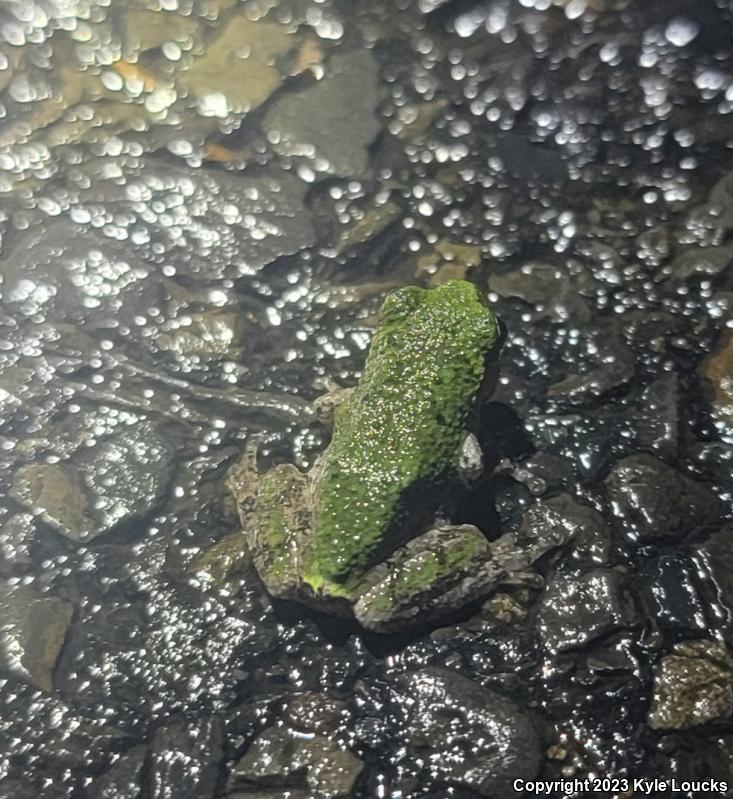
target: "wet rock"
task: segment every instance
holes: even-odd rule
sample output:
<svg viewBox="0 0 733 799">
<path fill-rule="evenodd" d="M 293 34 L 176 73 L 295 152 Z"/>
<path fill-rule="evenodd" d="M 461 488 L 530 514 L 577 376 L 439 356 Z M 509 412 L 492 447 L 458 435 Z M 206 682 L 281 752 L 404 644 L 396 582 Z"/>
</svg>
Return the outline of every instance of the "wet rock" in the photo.
<svg viewBox="0 0 733 799">
<path fill-rule="evenodd" d="M 683 280 L 695 276 L 705 276 L 716 275 L 726 270 L 733 261 L 733 245 L 724 245 L 717 247 L 695 247 L 679 254 L 671 263 L 670 270 L 677 279 Z"/>
<path fill-rule="evenodd" d="M 179 718 L 156 730 L 151 744 L 151 760 L 148 778 L 148 788 L 150 799 L 167 799 L 171 797 L 194 796 L 198 799 L 212 799 L 216 789 L 220 762 L 223 757 L 223 730 L 221 722 L 216 718 L 191 720 Z"/>
<path fill-rule="evenodd" d="M 348 750 L 344 750 L 324 736 L 316 734 L 306 736 L 277 727 L 269 727 L 256 738 L 243 757 L 238 760 L 232 769 L 229 781 L 229 791 L 234 794 L 247 786 L 262 790 L 266 787 L 292 787 L 298 790 L 308 789 L 312 795 L 329 799 L 339 799 L 351 796 L 352 789 L 363 768 L 362 762 Z"/>
<path fill-rule="evenodd" d="M 733 444 L 719 441 L 701 442 L 691 448 L 690 455 L 697 465 L 703 469 L 705 473 L 711 476 L 714 481 L 724 485 L 730 482 L 733 477 Z"/>
<path fill-rule="evenodd" d="M 87 789 L 86 799 L 141 799 L 143 788 L 143 770 L 147 757 L 147 747 L 137 745 L 116 759 L 111 767 L 100 776 L 93 780 L 91 784 Z"/>
<path fill-rule="evenodd" d="M 649 725 L 654 729 L 683 729 L 715 721 L 727 721 L 733 711 L 733 660 L 724 645 L 714 641 L 702 639 L 678 644 L 672 648 L 672 653 L 661 658 L 655 669 L 652 703 L 648 718 Z"/>
<path fill-rule="evenodd" d="M 272 167 L 263 172 L 238 174 L 211 169 L 188 170 L 151 160 L 144 163 L 139 175 L 127 179 L 127 195 L 140 201 L 127 204 L 135 219 L 144 222 L 164 241 L 171 241 L 170 215 L 157 210 L 177 203 L 196 212 L 186 210 L 179 222 L 180 235 L 171 243 L 180 249 L 175 259 L 177 273 L 210 283 L 224 277 L 233 278 L 254 274 L 280 256 L 293 254 L 313 243 L 315 237 L 311 215 L 305 204 L 308 184 L 288 172 Z M 154 260 L 155 252 L 142 251 Z"/>
<path fill-rule="evenodd" d="M 226 794 L 227 799 L 313 799 L 314 794 L 310 790 L 294 788 L 283 788 L 281 789 L 275 789 L 247 790 L 243 792 L 236 790 Z"/>
<path fill-rule="evenodd" d="M 396 202 L 388 201 L 367 209 L 353 222 L 340 231 L 333 246 L 328 252 L 336 257 L 354 250 L 359 250 L 366 244 L 378 238 L 402 216 L 402 209 Z"/>
<path fill-rule="evenodd" d="M 12 484 L 12 494 L 43 520 L 73 541 L 82 542 L 91 540 L 117 526 L 143 517 L 153 509 L 163 495 L 172 476 L 173 452 L 169 444 L 149 422 L 142 421 L 133 426 L 127 426 L 74 453 L 69 460 L 56 463 L 35 463 L 24 466 L 17 471 Z"/>
<path fill-rule="evenodd" d="M 483 797 L 510 795 L 514 779 L 532 779 L 538 772 L 541 760 L 541 740 L 535 719 L 527 709 L 493 690 L 485 689 L 455 672 L 430 668 L 407 674 L 399 681 L 405 692 L 403 710 L 406 716 L 406 731 L 408 751 L 411 762 L 421 761 L 431 783 L 452 786 L 472 791 Z"/>
<path fill-rule="evenodd" d="M 733 528 L 725 527 L 713 533 L 703 542 L 695 546 L 693 550 L 698 572 L 706 590 L 706 597 L 712 605 L 711 611 L 728 642 L 733 645 Z"/>
<path fill-rule="evenodd" d="M 474 245 L 457 244 L 446 240 L 439 240 L 435 245 L 433 250 L 420 257 L 417 262 L 416 277 L 425 280 L 428 286 L 433 287 L 454 279 L 465 279 L 469 270 L 479 265 L 481 261 L 481 247 Z"/>
<path fill-rule="evenodd" d="M 582 374 L 571 374 L 548 388 L 548 397 L 565 400 L 574 403 L 581 403 L 601 397 L 609 392 L 627 385 L 635 376 L 635 367 L 633 351 L 624 341 L 621 335 L 614 331 L 598 331 L 587 339 L 593 350 L 593 361 L 599 365 Z"/>
<path fill-rule="evenodd" d="M 715 416 L 725 428 L 728 433 L 733 429 L 733 332 L 727 330 L 721 336 L 716 348 L 703 362 L 700 368 L 700 374 L 708 383 L 709 394 Z"/>
<path fill-rule="evenodd" d="M 489 283 L 490 289 L 503 297 L 516 297 L 535 307 L 538 318 L 548 318 L 558 322 L 587 322 L 590 318 L 590 309 L 574 288 L 567 273 L 556 267 L 542 263 L 530 262 L 519 269 L 508 273 L 491 275 Z"/>
<path fill-rule="evenodd" d="M 31 545 L 35 532 L 34 527 L 35 517 L 27 513 L 19 513 L 4 519 L 0 524 L 0 574 L 9 574 L 13 568 L 26 567 L 32 564 Z"/>
<path fill-rule="evenodd" d="M 37 593 L 27 586 L 0 581 L 0 666 L 6 671 L 12 673 L 46 691 L 53 691 L 53 672 L 73 615 L 73 605 L 62 598 Z"/>
<path fill-rule="evenodd" d="M 677 453 L 679 433 L 679 380 L 676 374 L 668 374 L 654 381 L 644 390 L 639 403 L 641 416 L 637 423 L 637 434 L 640 447 L 663 457 L 672 457 Z"/>
<path fill-rule="evenodd" d="M 635 642 L 628 638 L 622 637 L 599 646 L 594 647 L 586 659 L 586 665 L 591 673 L 605 675 L 623 672 L 638 673 L 639 663 L 633 652 Z"/>
<path fill-rule="evenodd" d="M 18 238 L 1 263 L 4 277 L 3 296 L 9 311 L 19 318 L 32 317 L 42 313 L 48 318 L 67 323 L 85 322 L 88 334 L 91 327 L 102 328 L 117 327 L 116 317 L 123 297 L 131 314 L 135 303 L 153 305 L 159 297 L 157 289 L 148 282 L 149 270 L 145 265 L 129 258 L 129 253 L 121 243 L 92 231 L 81 232 L 81 228 L 67 222 L 58 222 L 30 230 Z"/>
<path fill-rule="evenodd" d="M 552 498 L 536 503 L 523 515 L 520 529 L 517 535 L 517 542 L 522 547 L 526 541 L 537 539 L 561 542 L 573 540 L 572 551 L 573 557 L 580 561 L 599 565 L 608 562 L 610 542 L 609 532 L 601 514 L 589 506 L 580 504 L 567 494 L 562 494 Z"/>
<path fill-rule="evenodd" d="M 573 480 L 573 466 L 569 460 L 560 456 L 544 451 L 540 451 L 517 465 L 511 472 L 513 478 L 527 486 L 531 493 L 537 497 L 548 493 L 554 493 L 569 486 Z"/>
<path fill-rule="evenodd" d="M 512 132 L 495 135 L 495 151 L 498 155 L 504 168 L 515 178 L 532 182 L 538 181 L 547 184 L 553 184 L 567 178 L 567 168 L 558 149 L 537 144 L 527 139 L 524 135 Z"/>
<path fill-rule="evenodd" d="M 38 772 L 48 775 L 60 775 L 67 769 L 78 775 L 96 773 L 110 761 L 113 752 L 129 748 L 132 744 L 130 736 L 111 726 L 106 714 L 94 716 L 94 709 L 87 716 L 52 695 L 40 695 L 36 687 L 17 686 L 11 692 L 4 686 L 3 692 L 5 699 L 0 721 L 0 733 L 3 742 L 17 742 L 12 753 L 13 760 L 18 758 L 25 784 L 31 783 Z M 32 799 L 47 795 L 45 789 L 40 788 L 25 795 Z M 7 747 L 0 748 L 0 758 L 6 754 Z M 22 697 L 26 702 L 11 701 L 15 697 Z M 50 795 L 69 797 L 69 792 Z M 25 746 L 32 750 L 24 754 Z"/>
<path fill-rule="evenodd" d="M 631 620 L 631 611 L 625 592 L 625 582 L 623 576 L 614 570 L 596 569 L 578 577 L 557 573 L 540 599 L 537 620 L 539 633 L 545 647 L 553 652 L 579 648 L 599 637 L 628 624 Z"/>
<path fill-rule="evenodd" d="M 161 328 L 156 338 L 157 347 L 162 351 L 170 352 L 180 357 L 191 358 L 203 355 L 209 359 L 224 358 L 235 360 L 240 356 L 242 343 L 240 315 L 234 312 L 220 310 L 185 314 L 180 318 L 168 320 Z"/>
<path fill-rule="evenodd" d="M 715 523 L 719 518 L 723 509 L 720 500 L 706 487 L 647 454 L 638 454 L 626 458 L 616 464 L 606 481 L 606 487 L 616 513 L 626 521 L 631 535 L 643 542 L 669 539 L 680 540 L 693 530 Z"/>
<path fill-rule="evenodd" d="M 343 701 L 323 693 L 306 692 L 294 696 L 289 702 L 284 711 L 285 716 L 292 725 L 296 728 L 321 734 L 326 734 L 334 731 L 349 715 L 347 704 Z"/>
<path fill-rule="evenodd" d="M 703 605 L 693 578 L 694 565 L 687 557 L 681 554 L 662 555 L 643 568 L 640 574 L 637 593 L 650 618 L 654 618 L 661 627 L 670 629 L 693 630 L 704 630 L 707 626 Z"/>
<path fill-rule="evenodd" d="M 180 85 L 198 101 L 199 112 L 206 116 L 226 117 L 229 112 L 248 112 L 258 107 L 280 87 L 283 76 L 276 65 L 277 59 L 296 47 L 298 42 L 286 26 L 264 20 L 252 21 L 240 12 L 231 15 L 208 42 L 203 52 L 180 77 Z"/>
<path fill-rule="evenodd" d="M 367 149 L 381 128 L 374 114 L 378 100 L 377 63 L 369 51 L 353 51 L 346 55 L 337 55 L 332 59 L 330 76 L 303 91 L 283 97 L 275 102 L 265 115 L 262 126 L 274 150 L 282 155 L 308 159 L 309 165 L 316 171 L 339 176 L 359 175 L 367 166 Z"/>
<path fill-rule="evenodd" d="M 182 14 L 140 9 L 131 10 L 123 16 L 124 34 L 123 46 L 133 54 L 159 47 L 167 42 L 184 43 L 196 33 L 198 26 L 196 20 Z"/>
</svg>

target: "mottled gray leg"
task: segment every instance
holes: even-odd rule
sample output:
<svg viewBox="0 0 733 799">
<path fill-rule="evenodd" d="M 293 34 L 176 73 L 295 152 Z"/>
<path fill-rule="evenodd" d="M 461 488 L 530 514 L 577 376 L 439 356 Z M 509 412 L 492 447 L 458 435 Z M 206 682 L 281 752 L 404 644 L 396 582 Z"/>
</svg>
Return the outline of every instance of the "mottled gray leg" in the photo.
<svg viewBox="0 0 733 799">
<path fill-rule="evenodd" d="M 488 541 L 478 528 L 471 525 L 444 525 L 430 530 L 398 549 L 388 560 L 374 568 L 365 578 L 363 594 L 354 607 L 355 616 L 365 628 L 377 632 L 387 632 L 401 629 L 418 622 L 429 622 L 488 595 L 501 585 L 537 586 L 541 579 L 530 567 L 538 558 L 562 542 L 557 540 L 535 543 L 529 546 L 518 546 L 513 534 L 509 533 L 492 542 Z"/>
<path fill-rule="evenodd" d="M 503 575 L 503 569 L 495 567 L 489 543 L 479 529 L 471 525 L 435 527 L 400 548 L 386 561 L 373 569 L 365 579 L 366 590 L 356 604 L 354 610 L 356 617 L 365 628 L 379 632 L 397 630 L 422 621 L 427 622 L 486 594 L 495 586 Z"/>
</svg>

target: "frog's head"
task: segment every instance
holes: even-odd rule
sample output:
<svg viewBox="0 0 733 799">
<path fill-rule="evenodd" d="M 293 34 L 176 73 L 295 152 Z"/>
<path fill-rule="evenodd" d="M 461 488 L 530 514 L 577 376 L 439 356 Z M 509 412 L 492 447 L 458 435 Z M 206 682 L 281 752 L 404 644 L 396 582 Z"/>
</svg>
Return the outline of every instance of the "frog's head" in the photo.
<svg viewBox="0 0 733 799">
<path fill-rule="evenodd" d="M 392 291 L 385 299 L 380 312 L 379 327 L 384 331 L 401 327 L 413 316 L 429 314 L 434 318 L 451 319 L 455 322 L 464 322 L 469 339 L 479 334 L 485 350 L 498 350 L 504 342 L 506 335 L 504 326 L 500 321 L 486 306 L 476 286 L 468 281 L 455 279 L 433 288 L 427 289 L 415 286 L 407 286 Z"/>
</svg>

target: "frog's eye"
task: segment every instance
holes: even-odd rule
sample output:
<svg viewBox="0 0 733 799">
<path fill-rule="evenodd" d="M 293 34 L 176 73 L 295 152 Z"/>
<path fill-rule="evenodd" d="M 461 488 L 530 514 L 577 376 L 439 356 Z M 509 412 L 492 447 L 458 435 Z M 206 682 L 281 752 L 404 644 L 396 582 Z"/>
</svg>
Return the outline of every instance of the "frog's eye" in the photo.
<svg viewBox="0 0 733 799">
<path fill-rule="evenodd" d="M 422 303 L 423 299 L 424 289 L 414 286 L 407 286 L 395 290 L 388 294 L 383 303 L 380 313 L 380 323 L 382 324 L 405 318 L 417 309 Z"/>
</svg>

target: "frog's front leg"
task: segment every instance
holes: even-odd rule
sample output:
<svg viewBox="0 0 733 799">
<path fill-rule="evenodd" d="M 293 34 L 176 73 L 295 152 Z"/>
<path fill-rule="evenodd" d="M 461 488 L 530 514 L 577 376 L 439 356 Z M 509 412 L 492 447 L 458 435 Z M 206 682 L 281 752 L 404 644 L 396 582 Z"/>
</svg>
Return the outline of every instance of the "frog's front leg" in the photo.
<svg viewBox="0 0 733 799">
<path fill-rule="evenodd" d="M 272 595 L 281 598 L 297 597 L 302 584 L 302 562 L 309 549 L 309 532 L 312 527 L 312 494 L 309 478 L 292 464 L 281 464 L 260 475 L 257 465 L 257 452 L 261 438 L 255 437 L 248 442 L 243 458 L 229 473 L 229 485 L 236 499 L 244 537 L 258 573 Z"/>
</svg>

